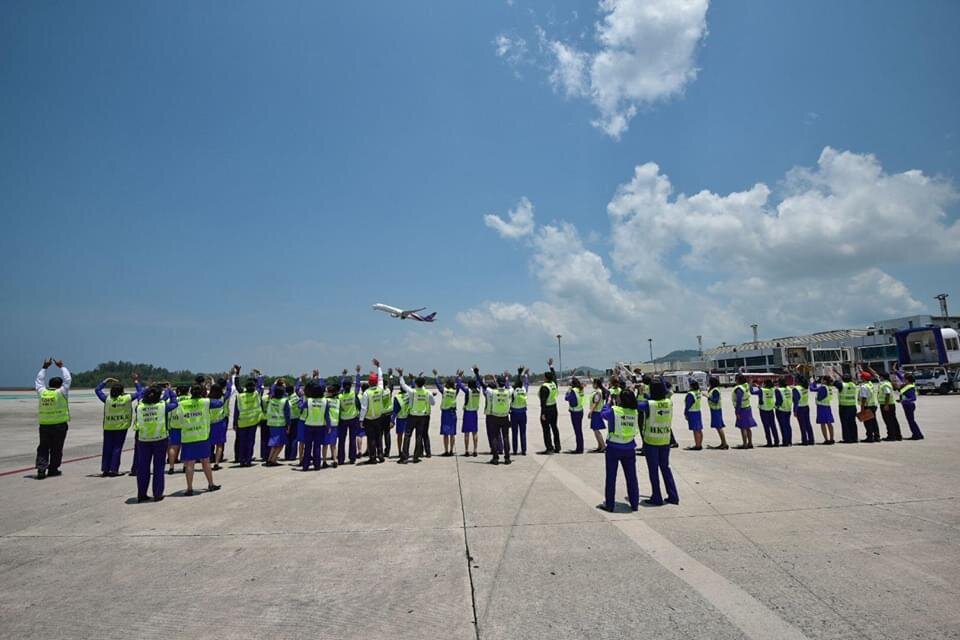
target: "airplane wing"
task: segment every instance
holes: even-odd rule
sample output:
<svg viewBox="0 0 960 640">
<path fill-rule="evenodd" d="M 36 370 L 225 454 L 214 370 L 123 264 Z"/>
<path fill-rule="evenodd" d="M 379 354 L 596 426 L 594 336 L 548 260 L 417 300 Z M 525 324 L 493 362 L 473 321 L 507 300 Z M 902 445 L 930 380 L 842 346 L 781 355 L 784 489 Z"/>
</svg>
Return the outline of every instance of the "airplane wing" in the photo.
<svg viewBox="0 0 960 640">
<path fill-rule="evenodd" d="M 402 313 L 405 315 L 414 314 L 412 313 L 417 313 L 426 309 L 426 306 L 421 308 L 409 310 L 404 310 Z"/>
</svg>

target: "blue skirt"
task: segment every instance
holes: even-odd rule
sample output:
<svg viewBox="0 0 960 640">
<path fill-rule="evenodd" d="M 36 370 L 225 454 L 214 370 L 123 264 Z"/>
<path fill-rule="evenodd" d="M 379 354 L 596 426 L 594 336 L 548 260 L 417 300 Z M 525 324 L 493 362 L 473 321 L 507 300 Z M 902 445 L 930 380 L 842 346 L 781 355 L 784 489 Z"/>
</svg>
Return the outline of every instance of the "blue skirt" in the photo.
<svg viewBox="0 0 960 640">
<path fill-rule="evenodd" d="M 478 411 L 467 411 L 465 410 L 463 414 L 462 425 L 462 433 L 476 433 L 478 430 Z"/>
<path fill-rule="evenodd" d="M 169 445 L 181 445 L 181 429 L 177 428 L 178 429 L 169 429 Z"/>
<path fill-rule="evenodd" d="M 338 438 L 338 431 L 336 426 L 328 426 L 323 427 L 323 432 L 321 438 L 321 445 L 336 445 Z"/>
<path fill-rule="evenodd" d="M 211 424 L 210 431 L 211 429 L 211 434 L 210 439 L 212 444 L 219 445 L 225 444 L 227 439 L 227 420 L 222 420 Z"/>
<path fill-rule="evenodd" d="M 751 409 L 736 409 L 736 422 L 735 426 L 738 428 L 755 428 L 757 425 L 753 416 Z"/>
<path fill-rule="evenodd" d="M 269 432 L 268 447 L 276 447 L 286 445 L 286 427 L 281 426 L 279 427 L 269 426 Z"/>
<path fill-rule="evenodd" d="M 596 411 L 591 414 L 590 419 L 590 428 L 593 430 L 601 430 L 605 429 L 605 425 L 602 417 L 600 411 Z"/>
<path fill-rule="evenodd" d="M 404 434 L 406 430 L 407 418 L 403 418 L 397 417 L 395 421 L 396 432 L 399 436 L 399 434 Z"/>
<path fill-rule="evenodd" d="M 725 426 L 723 419 L 722 409 L 710 409 L 710 427 L 715 429 L 724 428 Z"/>
<path fill-rule="evenodd" d="M 692 431 L 702 431 L 703 427 L 702 418 L 701 412 L 697 411 L 695 412 L 687 413 L 685 416 L 687 420 L 688 425 L 688 429 Z"/>
<path fill-rule="evenodd" d="M 834 424 L 834 419 L 831 406 L 827 405 L 816 405 L 817 410 L 816 419 L 817 424 Z"/>
<path fill-rule="evenodd" d="M 210 439 L 206 440 L 182 444 L 180 456 L 182 461 L 198 461 L 210 457 Z"/>
<path fill-rule="evenodd" d="M 441 410 L 441 416 L 440 435 L 447 436 L 456 435 L 456 410 L 452 408 L 450 409 Z"/>
</svg>

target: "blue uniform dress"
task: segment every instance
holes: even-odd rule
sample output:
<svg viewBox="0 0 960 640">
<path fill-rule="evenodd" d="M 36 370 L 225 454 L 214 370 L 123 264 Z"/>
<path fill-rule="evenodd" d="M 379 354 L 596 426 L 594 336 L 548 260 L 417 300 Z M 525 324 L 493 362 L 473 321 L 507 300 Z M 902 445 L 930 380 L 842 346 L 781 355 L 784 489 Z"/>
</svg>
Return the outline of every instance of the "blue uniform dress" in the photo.
<svg viewBox="0 0 960 640">
<path fill-rule="evenodd" d="M 791 411 L 782 409 L 785 399 L 785 394 L 790 393 L 792 391 L 778 387 L 775 390 L 775 412 L 781 435 L 781 442 L 783 446 L 788 446 L 792 445 L 792 429 L 790 420 L 791 416 Z"/>
<path fill-rule="evenodd" d="M 817 410 L 816 417 L 817 424 L 834 424 L 834 417 L 832 411 L 832 407 L 828 404 L 822 405 L 818 402 L 816 406 Z M 814 383 L 810 383 L 810 391 L 816 392 L 816 401 L 821 401 L 828 397 L 829 388 L 825 385 Z"/>
<path fill-rule="evenodd" d="M 128 429 L 116 430 L 103 429 L 103 436 L 101 473 L 119 473 L 123 448 L 126 438 Z M 100 382 L 95 389 L 95 394 L 101 402 L 105 403 L 107 398 L 104 392 L 105 382 Z M 142 395 L 143 387 L 137 381 L 135 394 L 131 394 L 131 410 L 132 412 L 132 401 L 139 400 Z M 136 450 L 134 456 L 134 468 L 136 468 Z"/>
<path fill-rule="evenodd" d="M 330 424 L 329 413 L 329 407 L 326 411 L 327 416 L 326 420 L 327 424 L 323 429 L 323 433 L 321 437 L 321 445 L 336 446 L 338 442 L 338 426 L 334 426 Z M 328 396 L 327 401 L 336 398 Z"/>
<path fill-rule="evenodd" d="M 602 409 L 599 408 L 595 410 L 591 410 L 590 417 L 590 428 L 593 430 L 601 430 L 605 429 L 605 426 L 601 412 Z M 602 407 L 603 403 L 603 392 L 600 390 L 596 390 L 592 392 L 591 403 L 591 407 Z"/>
<path fill-rule="evenodd" d="M 722 410 L 719 406 L 721 403 L 721 393 L 719 387 L 716 387 L 708 391 L 708 403 L 713 403 L 718 405 L 718 408 L 710 408 L 710 427 L 716 429 L 720 429 L 725 427 Z"/>
<path fill-rule="evenodd" d="M 440 435 L 444 436 L 455 436 L 457 423 L 456 404 L 454 407 L 447 409 L 441 409 Z M 444 392 L 444 388 L 438 377 L 435 382 L 441 398 Z M 456 395 L 458 390 L 455 386 L 454 390 Z M 457 395 L 453 398 L 456 402 Z"/>
<path fill-rule="evenodd" d="M 286 424 L 283 426 L 268 426 L 269 434 L 268 445 L 270 448 L 284 446 L 286 442 L 287 431 L 290 419 L 289 403 L 284 403 L 284 415 Z"/>
<path fill-rule="evenodd" d="M 576 394 L 571 390 L 565 394 L 565 400 L 568 402 L 570 415 L 575 437 L 575 447 L 574 451 L 577 453 L 583 453 L 584 447 L 584 442 L 583 438 L 582 425 L 584 413 L 583 408 L 579 406 Z"/>
<path fill-rule="evenodd" d="M 685 397 L 685 404 L 684 415 L 687 421 L 689 430 L 694 431 L 702 431 L 703 426 L 702 421 L 702 415 L 700 410 L 693 410 L 691 409 L 695 401 L 694 396 L 688 393 Z"/>
<path fill-rule="evenodd" d="M 478 430 L 478 410 L 470 410 L 465 408 L 463 413 L 462 424 L 462 433 L 476 433 Z M 480 389 L 472 390 L 468 387 L 464 387 L 465 399 L 465 406 L 469 401 L 472 394 L 480 395 Z"/>
<path fill-rule="evenodd" d="M 211 450 L 210 445 L 210 437 L 201 441 L 182 444 L 181 449 L 181 460 L 185 462 L 202 460 L 210 457 Z M 220 399 L 210 399 L 209 404 L 210 408 L 218 408 L 224 406 L 224 400 Z"/>
<path fill-rule="evenodd" d="M 752 413 L 752 406 L 741 408 L 741 404 L 743 400 L 743 389 L 739 387 L 734 390 L 736 419 L 735 424 L 735 428 L 755 428 L 757 425 Z"/>
<path fill-rule="evenodd" d="M 227 439 L 228 421 L 228 414 L 224 411 L 224 416 L 221 420 L 211 423 L 210 430 L 210 440 L 213 445 L 224 445 Z M 223 398 L 224 406 L 228 405 L 233 388 L 232 384 L 232 380 L 228 380 Z"/>
</svg>

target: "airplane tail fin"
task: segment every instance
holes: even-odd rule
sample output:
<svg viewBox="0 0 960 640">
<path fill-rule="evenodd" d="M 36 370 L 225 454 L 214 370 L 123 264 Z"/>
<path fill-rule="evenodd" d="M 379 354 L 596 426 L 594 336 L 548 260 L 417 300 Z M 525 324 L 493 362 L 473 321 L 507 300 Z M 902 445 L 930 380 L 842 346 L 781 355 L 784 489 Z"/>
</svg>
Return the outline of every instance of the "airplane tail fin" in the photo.
<svg viewBox="0 0 960 640">
<path fill-rule="evenodd" d="M 424 317 L 424 321 L 429 322 L 433 322 L 435 318 L 436 314 L 436 312 L 432 312 Z"/>
</svg>

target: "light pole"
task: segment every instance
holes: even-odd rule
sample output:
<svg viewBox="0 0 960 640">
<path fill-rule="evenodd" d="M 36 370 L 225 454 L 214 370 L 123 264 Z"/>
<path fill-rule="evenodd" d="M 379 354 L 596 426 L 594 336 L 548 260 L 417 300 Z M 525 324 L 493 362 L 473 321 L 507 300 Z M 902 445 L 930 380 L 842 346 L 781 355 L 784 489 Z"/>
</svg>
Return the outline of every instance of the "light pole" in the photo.
<svg viewBox="0 0 960 640">
<path fill-rule="evenodd" d="M 656 367 L 655 363 L 654 363 L 652 342 L 653 342 L 652 338 L 648 338 L 648 342 L 650 358 L 651 365 L 654 366 L 654 371 L 656 371 Z"/>
<path fill-rule="evenodd" d="M 702 341 L 702 335 L 698 335 L 696 336 L 698 343 L 699 358 L 702 360 L 703 356 Z"/>
<path fill-rule="evenodd" d="M 561 341 L 562 335 L 557 333 L 556 337 L 558 342 L 558 363 L 560 375 L 558 376 L 561 381 L 563 376 L 562 357 L 562 352 Z"/>
</svg>

